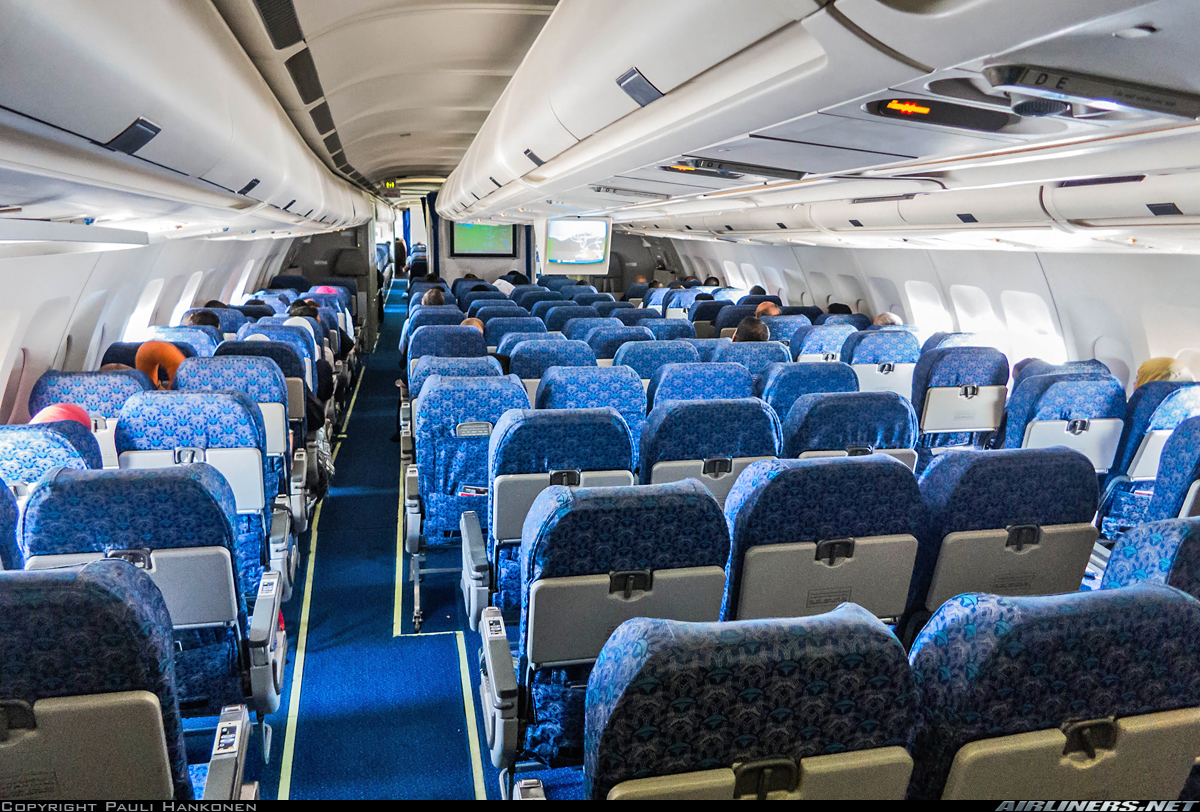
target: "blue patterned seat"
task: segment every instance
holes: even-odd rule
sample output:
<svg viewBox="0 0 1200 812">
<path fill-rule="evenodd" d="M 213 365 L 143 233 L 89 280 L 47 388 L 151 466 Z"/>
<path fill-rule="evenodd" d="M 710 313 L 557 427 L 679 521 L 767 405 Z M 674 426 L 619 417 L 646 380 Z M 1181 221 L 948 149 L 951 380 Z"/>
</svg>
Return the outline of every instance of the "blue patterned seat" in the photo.
<svg viewBox="0 0 1200 812">
<path fill-rule="evenodd" d="M 487 355 L 487 348 L 483 333 L 473 326 L 457 324 L 458 325 L 432 325 L 419 328 L 411 334 L 407 355 L 407 366 L 410 373 L 419 358 L 429 355 L 444 357 L 479 357 Z"/>
<path fill-rule="evenodd" d="M 301 327 L 284 325 L 255 323 L 245 325 L 238 330 L 237 341 L 251 340 L 256 336 L 260 336 L 270 341 L 286 343 L 291 346 L 304 363 L 306 383 L 311 391 L 316 391 L 316 379 L 315 364 L 319 357 L 313 336 Z"/>
<path fill-rule="evenodd" d="M 528 660 L 530 697 L 523 746 L 525 755 L 552 766 L 582 762 L 583 754 L 585 685 L 591 661 L 598 655 L 614 624 L 640 613 L 653 612 L 656 616 L 686 620 L 715 620 L 730 544 L 719 506 L 698 482 L 677 482 L 664 485 L 573 489 L 562 486 L 547 487 L 535 500 L 524 525 L 520 549 L 521 611 L 518 651 Z M 609 573 L 644 571 L 667 577 L 669 571 L 683 579 L 688 595 L 660 593 L 654 603 L 644 600 L 630 604 L 607 600 Z M 538 601 L 542 589 L 566 580 L 599 575 L 605 579 L 604 595 L 598 606 L 592 596 L 580 595 L 569 613 Z M 682 605 L 689 617 L 678 617 Z M 639 592 L 643 589 L 629 584 L 630 591 Z"/>
<path fill-rule="evenodd" d="M 837 324 L 849 324 L 855 327 L 856 330 L 866 330 L 871 323 L 870 317 L 864 314 L 830 314 L 826 313 L 819 316 L 814 320 L 814 324 L 818 325 Z"/>
<path fill-rule="evenodd" d="M 63 467 L 81 470 L 103 468 L 103 463 L 100 448 L 93 434 L 79 423 L 69 420 L 36 424 L 0 426 L 0 479 L 11 486 L 18 483 L 30 486 L 55 467 Z"/>
<path fill-rule="evenodd" d="M 23 550 L 18 542 L 17 534 L 19 515 L 17 500 L 11 489 L 0 482 L 0 570 L 9 570 L 20 569 L 24 568 L 24 557 Z"/>
<path fill-rule="evenodd" d="M 559 292 L 545 289 L 540 290 L 527 291 L 517 295 L 514 291 L 513 300 L 515 302 L 537 316 L 533 311 L 537 304 L 544 301 L 552 301 L 563 302 L 564 298 Z"/>
<path fill-rule="evenodd" d="M 429 306 L 417 305 L 406 320 L 402 329 L 399 347 L 401 354 L 407 357 L 407 352 L 409 339 L 414 332 L 422 326 L 441 325 L 460 325 L 463 318 L 463 313 L 456 305 L 447 304 L 438 306 Z"/>
<path fill-rule="evenodd" d="M 1144 523 L 1200 514 L 1200 504 L 1194 487 L 1200 475 L 1200 417 L 1191 417 L 1180 423 L 1171 433 L 1163 448 L 1156 478 L 1150 483 L 1143 482 L 1137 491 L 1117 493 L 1127 497 L 1128 502 L 1116 504 L 1123 509 L 1119 512 L 1113 511 L 1103 519 L 1102 527 L 1106 536 L 1112 538 L 1121 532 Z"/>
<path fill-rule="evenodd" d="M 479 290 L 486 291 L 495 291 L 498 289 L 493 285 L 488 283 L 481 279 L 468 279 L 464 277 L 460 277 L 451 282 L 451 290 L 455 296 L 460 298 L 465 294 L 471 291 Z"/>
<path fill-rule="evenodd" d="M 474 303 L 467 315 L 481 320 L 485 325 L 491 320 L 497 318 L 508 318 L 531 317 L 530 312 L 508 300 L 482 300 Z"/>
<path fill-rule="evenodd" d="M 1079 590 L 1097 533 L 1091 523 L 1098 503 L 1095 471 L 1086 457 L 1067 448 L 951 452 L 936 457 L 918 480 L 929 520 L 918 555 L 909 600 L 909 613 L 930 612 L 959 592 L 985 591 L 1003 594 L 1047 594 Z M 953 543 L 952 556 L 939 562 L 948 543 Z"/>
<path fill-rule="evenodd" d="M 796 399 L 804 394 L 858 391 L 858 378 L 849 366 L 840 362 L 824 362 L 810 363 L 800 362 L 775 364 L 770 365 L 756 381 L 755 395 L 764 399 L 782 419 L 786 417 Z"/>
<path fill-rule="evenodd" d="M 499 377 L 503 375 L 502 367 L 496 359 L 488 356 L 466 357 L 449 357 L 423 356 L 417 363 L 410 375 L 409 390 L 414 399 L 420 396 L 421 389 L 428 378 L 437 375 L 445 378 L 474 377 Z"/>
<path fill-rule="evenodd" d="M 743 470 L 753 462 L 778 456 L 780 441 L 780 423 L 774 412 L 761 400 L 752 397 L 743 399 L 661 400 L 650 412 L 641 436 L 639 460 L 641 484 L 656 484 L 692 478 L 700 480 L 722 505 L 727 493 Z"/>
<path fill-rule="evenodd" d="M 591 330 L 600 327 L 624 327 L 618 320 L 603 317 L 585 317 L 581 318 L 573 318 L 564 323 L 561 329 L 562 334 L 569 340 L 585 340 Z"/>
<path fill-rule="evenodd" d="M 742 399 L 754 397 L 754 379 L 743 365 L 734 363 L 698 362 L 664 364 L 655 371 L 647 387 L 648 408 L 653 408 L 655 401 L 686 400 Z"/>
<path fill-rule="evenodd" d="M 512 351 L 510 358 L 510 372 L 520 378 L 527 380 L 536 380 L 541 378 L 549 368 L 556 366 L 596 366 L 595 352 L 584 341 L 558 340 L 534 340 L 521 342 Z"/>
<path fill-rule="evenodd" d="M 851 365 L 864 364 L 874 365 L 883 363 L 900 364 L 915 364 L 920 356 L 920 347 L 914 335 L 906 330 L 873 331 L 863 330 L 851 334 L 842 345 L 840 360 Z"/>
<path fill-rule="evenodd" d="M 811 325 L 810 319 L 803 315 L 764 316 L 761 321 L 768 327 L 770 340 L 788 343 L 799 327 Z"/>
<path fill-rule="evenodd" d="M 269 359 L 278 366 L 286 381 L 291 381 L 295 398 L 289 400 L 290 413 L 289 417 L 293 430 L 293 446 L 298 447 L 304 444 L 307 431 L 305 411 L 302 406 L 310 391 L 305 378 L 305 370 L 302 358 L 290 344 L 282 342 L 253 340 L 247 341 L 227 340 L 220 345 L 214 357 L 259 357 Z"/>
<path fill-rule="evenodd" d="M 122 469 L 169 468 L 194 462 L 208 462 L 224 476 L 233 491 L 237 507 L 238 561 L 243 591 L 248 601 L 255 599 L 265 566 L 262 558 L 249 552 L 267 550 L 272 513 L 268 497 L 275 484 L 266 462 L 265 425 L 256 403 L 243 392 L 168 391 L 143 393 L 130 398 L 121 411 L 114 440 Z M 272 552 L 272 562 L 281 557 L 280 572 L 289 572 L 294 563 L 294 540 L 282 539 L 287 548 Z"/>
<path fill-rule="evenodd" d="M 631 341 L 651 341 L 655 340 L 654 334 L 644 326 L 626 326 L 613 319 L 604 319 L 605 324 L 595 326 L 585 334 L 584 340 L 594 351 L 598 360 L 603 359 L 611 360 L 622 345 Z"/>
<path fill-rule="evenodd" d="M 1196 754 L 1163 746 L 1136 770 L 1121 768 L 1122 739 L 1106 746 L 1106 756 L 1119 758 L 1107 769 L 1090 769 L 1083 747 L 1058 732 L 1074 722 L 1134 717 L 1200 705 L 1200 602 L 1177 591 L 1156 584 L 1042 597 L 1006 597 L 972 593 L 957 596 L 940 608 L 921 632 L 910 651 L 910 660 L 921 688 L 924 723 L 917 732 L 913 753 L 915 764 L 909 799 L 986 798 L 1001 785 L 1016 797 L 1178 797 Z M 1012 753 L 966 769 L 962 749 L 966 744 L 1039 731 L 1054 735 L 1041 752 L 1016 749 L 1031 742 L 1014 738 L 995 743 Z M 1079 769 L 1056 769 L 1067 752 Z M 1057 784 L 1050 788 L 1037 780 L 1051 770 Z"/>
<path fill-rule="evenodd" d="M 308 333 L 313 342 L 312 346 L 315 359 L 322 356 L 321 350 L 328 337 L 322 324 L 319 319 L 307 316 L 303 317 L 283 315 L 260 318 L 255 324 L 262 326 L 270 325 L 299 327 Z M 303 325 L 308 325 L 306 329 Z"/>
<path fill-rule="evenodd" d="M 727 307 L 735 306 L 732 302 L 716 300 L 700 300 L 693 303 L 688 312 L 688 320 L 694 323 L 699 322 L 714 322 L 718 313 L 723 309 Z"/>
<path fill-rule="evenodd" d="M 538 283 L 551 290 L 560 291 L 562 288 L 574 286 L 577 281 L 567 276 L 549 275 L 538 276 Z"/>
<path fill-rule="evenodd" d="M 109 418 L 116 417 L 125 401 L 134 394 L 154 388 L 148 377 L 142 372 L 135 370 L 119 370 L 99 372 L 65 372 L 57 370 L 46 370 L 34 384 L 29 395 L 28 408 L 30 415 L 34 415 L 48 406 L 58 404 L 77 404 L 91 415 Z"/>
<path fill-rule="evenodd" d="M 512 409 L 528 409 L 529 401 L 524 388 L 517 376 L 460 378 L 445 378 L 435 375 L 425 380 L 414 418 L 414 432 L 420 498 L 423 510 L 423 532 L 430 546 L 445 545 L 447 538 L 459 534 L 459 521 L 462 511 L 474 511 L 480 515 L 486 515 L 488 478 L 487 466 L 488 436 L 505 411 Z M 464 424 L 488 424 L 488 432 L 466 432 L 460 437 L 459 427 Z"/>
<path fill-rule="evenodd" d="M 548 310 L 544 319 L 548 330 L 553 331 L 561 331 L 567 322 L 573 319 L 592 318 L 600 318 L 599 312 L 592 307 L 588 307 L 571 304 L 565 304 Z"/>
<path fill-rule="evenodd" d="M 1023 377 L 1015 385 L 1007 402 L 1004 424 L 994 444 L 1004 448 L 1066 446 L 1073 447 L 1090 457 L 1098 473 L 1110 469 L 1124 423 L 1126 403 L 1124 386 L 1110 374 L 1057 373 Z"/>
<path fill-rule="evenodd" d="M 604 646 L 589 678 L 586 703 L 584 784 L 586 797 L 599 801 L 638 785 L 623 782 L 700 772 L 720 785 L 713 797 L 754 797 L 755 788 L 735 791 L 734 765 L 781 758 L 799 765 L 816 756 L 832 768 L 842 754 L 885 754 L 901 768 L 887 777 L 877 771 L 860 781 L 856 797 L 903 798 L 912 762 L 904 751 L 911 746 L 919 710 L 919 692 L 903 651 L 886 627 L 859 606 L 844 604 L 828 614 L 805 618 L 724 623 L 687 623 L 639 618 L 623 623 Z M 799 790 L 812 792 L 801 776 Z"/>
<path fill-rule="evenodd" d="M 662 319 L 661 315 L 657 310 L 646 308 L 626 308 L 613 311 L 608 316 L 617 319 L 627 326 L 639 326 L 642 322 L 653 319 Z"/>
<path fill-rule="evenodd" d="M 119 747 L 105 754 L 112 777 L 120 781 L 125 793 L 133 781 L 148 798 L 163 793 L 177 801 L 191 801 L 195 796 L 189 773 L 180 709 L 170 618 L 161 596 L 148 575 L 123 560 L 103 560 L 81 568 L 0 573 L 0 612 L 6 620 L 0 630 L 0 660 L 7 665 L 0 673 L 0 703 L 25 703 L 37 717 L 41 700 L 147 690 L 160 706 L 166 765 L 150 764 L 126 756 Z M 57 788 L 65 792 L 72 779 L 97 777 L 63 775 Z M 91 791 L 104 784 L 96 779 Z M 166 775 L 158 773 L 165 765 Z"/>
<path fill-rule="evenodd" d="M 486 323 L 484 331 L 485 344 L 489 347 L 498 347 L 497 351 L 507 355 L 511 353 L 498 349 L 503 343 L 504 337 L 510 333 L 537 333 L 546 336 L 548 332 L 543 321 L 532 316 L 503 316 L 492 319 Z"/>
<path fill-rule="evenodd" d="M 569 300 L 576 301 L 578 297 L 586 295 L 594 294 L 598 292 L 594 286 L 587 284 L 576 283 L 575 285 L 560 289 L 560 290 Z"/>
<path fill-rule="evenodd" d="M 1117 588 L 1145 582 L 1163 584 L 1174 587 L 1195 597 L 1200 597 L 1200 520 L 1194 519 L 1169 519 L 1146 523 L 1125 532 L 1116 539 L 1099 585 L 1101 589 Z"/>
<path fill-rule="evenodd" d="M 719 348 L 732 343 L 732 339 L 727 337 L 725 338 L 688 338 L 678 339 L 687 343 L 696 348 L 702 362 L 709 362 L 713 360 L 713 356 Z"/>
<path fill-rule="evenodd" d="M 561 366 L 546 370 L 536 390 L 533 402 L 536 409 L 585 409 L 611 406 L 617 409 L 628 426 L 636 459 L 647 410 L 645 389 L 636 373 L 625 367 L 596 367 Z"/>
<path fill-rule="evenodd" d="M 740 297 L 737 301 L 737 306 L 751 306 L 756 307 L 760 304 L 767 302 L 780 306 L 784 304 L 780 296 L 776 295 L 758 295 L 753 294 Z"/>
<path fill-rule="evenodd" d="M 219 321 L 218 330 L 223 334 L 235 334 L 242 325 L 248 322 L 248 318 L 239 311 L 225 307 L 215 308 L 192 308 L 182 313 L 181 320 L 192 314 L 204 312 L 210 313 L 217 317 Z"/>
<path fill-rule="evenodd" d="M 643 307 L 646 309 L 651 309 L 661 316 L 663 315 L 663 305 L 669 295 L 672 295 L 675 291 L 671 288 L 651 288 L 643 298 Z"/>
<path fill-rule="evenodd" d="M 1111 370 L 1102 362 L 1095 359 L 1067 362 L 1055 365 L 1038 358 L 1025 358 L 1012 366 L 1012 379 L 1014 387 L 1026 377 L 1055 374 L 1068 373 L 1078 374 L 1087 373 L 1104 376 L 1112 375 Z"/>
<path fill-rule="evenodd" d="M 921 350 L 922 354 L 935 349 L 953 347 L 974 347 L 987 346 L 981 342 L 974 332 L 934 332 L 922 345 Z"/>
<path fill-rule="evenodd" d="M 789 343 L 789 349 L 793 360 L 805 362 L 824 361 L 835 361 L 840 359 L 842 348 L 846 340 L 857 331 L 849 324 L 830 324 L 810 327 L 801 326 L 793 333 Z"/>
<path fill-rule="evenodd" d="M 534 340 L 539 341 L 547 340 L 558 341 L 566 341 L 565 337 L 560 333 L 550 333 L 545 330 L 544 324 L 540 320 L 536 320 L 542 331 L 533 330 L 526 332 L 523 326 L 520 332 L 506 332 L 500 340 L 496 350 L 497 354 L 511 357 L 516 345 L 524 341 Z"/>
<path fill-rule="evenodd" d="M 550 311 L 555 308 L 575 305 L 571 302 L 560 295 L 556 298 L 552 299 L 543 299 L 536 301 L 530 309 L 532 316 L 545 321 Z M 527 301 L 529 297 L 524 300 Z"/>
<path fill-rule="evenodd" d="M 656 340 L 665 341 L 677 339 L 692 339 L 696 338 L 695 330 L 691 322 L 684 319 L 665 318 L 647 320 L 642 326 L 650 330 L 654 335 Z"/>
<path fill-rule="evenodd" d="M 791 617 L 825 612 L 843 601 L 853 601 L 880 617 L 895 617 L 904 610 L 924 516 L 918 484 L 907 467 L 889 456 L 871 454 L 866 456 L 762 461 L 749 466 L 735 484 L 725 501 L 725 516 L 732 542 L 722 620 L 762 617 Z"/>
<path fill-rule="evenodd" d="M 681 341 L 654 341 L 624 343 L 614 355 L 613 366 L 627 366 L 633 369 L 644 382 L 650 380 L 658 368 L 667 363 L 699 363 L 699 355 L 694 347 Z"/>
<path fill-rule="evenodd" d="M 147 327 L 147 339 L 188 344 L 198 356 L 212 356 L 223 337 L 218 333 L 216 328 L 199 326 L 179 327 L 159 326 Z"/>
<path fill-rule="evenodd" d="M 594 307 L 602 303 L 613 303 L 615 300 L 611 293 L 598 292 L 593 293 L 586 293 L 573 295 L 571 300 L 580 305 Z"/>
<path fill-rule="evenodd" d="M 631 485 L 634 454 L 628 427 L 618 412 L 610 406 L 591 409 L 555 410 L 512 410 L 505 413 L 497 423 L 490 438 L 488 452 L 488 473 L 489 491 L 487 513 L 479 518 L 485 522 L 488 559 L 493 565 L 495 577 L 491 580 L 496 593 L 491 603 L 509 613 L 515 612 L 520 600 L 520 582 L 518 555 L 523 523 L 537 493 L 551 485 L 551 472 L 579 472 L 568 480 L 580 488 L 599 485 Z"/>
<path fill-rule="evenodd" d="M 220 574 L 209 564 L 192 577 L 212 576 L 204 591 L 219 594 L 228 589 L 228 601 L 216 616 L 207 616 L 215 607 L 195 608 L 184 594 L 164 593 L 168 608 L 186 628 L 174 632 L 179 695 L 187 716 L 218 715 L 224 705 L 245 703 L 239 652 L 248 634 L 247 603 L 255 598 L 261 573 L 261 543 L 235 536 L 237 520 L 234 496 L 223 476 L 210 465 L 198 464 L 158 470 L 89 471 L 57 470 L 32 490 L 23 518 L 20 541 L 28 569 L 43 569 L 77 562 L 80 556 L 118 557 L 122 551 L 218 548 L 233 567 Z"/>
<path fill-rule="evenodd" d="M 789 362 L 790 358 L 788 348 L 778 341 L 763 341 L 759 342 L 735 342 L 717 348 L 713 355 L 713 362 L 733 362 L 743 364 L 756 379 L 763 375 L 771 364 Z"/>
<path fill-rule="evenodd" d="M 843 453 L 865 453 L 866 449 L 886 452 L 913 468 L 916 462 L 917 419 L 911 405 L 906 398 L 891 392 L 842 392 L 838 393 L 812 393 L 799 396 L 783 420 L 783 439 L 781 456 L 791 458 Z"/>
<path fill-rule="evenodd" d="M 518 303 L 522 296 L 527 293 L 541 291 L 547 291 L 548 289 L 540 285 L 534 284 L 525 284 L 521 285 L 515 285 L 509 295 L 510 300 Z"/>
<path fill-rule="evenodd" d="M 981 446 L 1002 421 L 1009 371 L 1007 359 L 1000 351 L 989 347 L 946 347 L 923 352 L 913 371 L 911 402 L 918 416 L 922 433 L 917 445 L 930 448 L 973 445 Z"/>
<path fill-rule="evenodd" d="M 649 288 L 649 282 L 634 282 L 627 287 L 622 297 L 622 301 L 627 301 L 631 299 L 643 299 Z"/>
<path fill-rule="evenodd" d="M 497 290 L 486 290 L 480 291 L 472 290 L 457 297 L 457 305 L 461 312 L 467 312 L 474 302 L 486 300 L 509 300 L 506 295 Z"/>
<path fill-rule="evenodd" d="M 628 302 L 620 301 L 603 300 L 592 303 L 591 306 L 595 307 L 602 317 L 608 317 L 612 315 L 615 310 L 633 309 L 634 305 Z"/>
<path fill-rule="evenodd" d="M 713 320 L 713 329 L 715 337 L 732 337 L 733 333 L 744 318 L 755 315 L 755 307 L 751 305 L 742 305 L 738 304 L 720 309 Z"/>
</svg>

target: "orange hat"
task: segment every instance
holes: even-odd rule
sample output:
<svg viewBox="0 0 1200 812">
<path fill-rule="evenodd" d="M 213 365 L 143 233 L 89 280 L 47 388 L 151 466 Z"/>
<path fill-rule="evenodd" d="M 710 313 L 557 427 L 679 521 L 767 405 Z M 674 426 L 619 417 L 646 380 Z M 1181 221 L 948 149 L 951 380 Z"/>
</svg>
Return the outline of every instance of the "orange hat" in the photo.
<svg viewBox="0 0 1200 812">
<path fill-rule="evenodd" d="M 74 404 L 54 404 L 44 408 L 31 418 L 30 424 L 38 424 L 68 420 L 72 420 L 82 424 L 90 431 L 92 427 L 92 422 L 87 412 L 79 406 Z"/>
<path fill-rule="evenodd" d="M 170 387 L 179 366 L 185 358 L 183 352 L 172 343 L 161 341 L 145 341 L 138 349 L 135 359 L 136 368 L 146 374 L 155 385 L 159 385 L 160 370 L 166 374 L 167 380 L 166 388 Z"/>
</svg>

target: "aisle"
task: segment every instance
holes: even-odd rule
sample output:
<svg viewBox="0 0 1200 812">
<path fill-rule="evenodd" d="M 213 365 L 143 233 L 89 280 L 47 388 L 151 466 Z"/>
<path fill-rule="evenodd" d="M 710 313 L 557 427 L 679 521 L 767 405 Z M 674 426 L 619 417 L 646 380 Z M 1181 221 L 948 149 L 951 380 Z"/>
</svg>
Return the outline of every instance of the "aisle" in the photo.
<svg viewBox="0 0 1200 812">
<path fill-rule="evenodd" d="M 405 312 L 396 294 L 387 310 L 376 352 L 368 357 L 344 436 L 336 450 L 334 482 L 314 521 L 306 564 L 312 573 L 301 611 L 294 680 L 286 730 L 276 730 L 283 739 L 279 799 L 472 799 L 482 787 L 477 749 L 473 761 L 462 686 L 461 633 L 393 636 L 400 473 L 399 445 L 388 441 L 394 430 L 399 335 Z"/>
</svg>

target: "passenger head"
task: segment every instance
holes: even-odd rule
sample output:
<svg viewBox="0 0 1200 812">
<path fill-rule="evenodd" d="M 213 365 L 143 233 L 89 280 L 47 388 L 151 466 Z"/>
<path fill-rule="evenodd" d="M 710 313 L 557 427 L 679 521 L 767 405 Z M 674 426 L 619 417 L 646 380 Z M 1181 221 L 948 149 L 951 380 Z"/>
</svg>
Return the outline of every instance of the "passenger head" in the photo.
<svg viewBox="0 0 1200 812">
<path fill-rule="evenodd" d="M 714 276 L 709 276 L 704 283 L 705 286 L 721 286 L 720 280 Z"/>
<path fill-rule="evenodd" d="M 135 359 L 136 369 L 145 373 L 159 390 L 170 389 L 177 370 L 185 357 L 182 351 L 172 343 L 161 341 L 146 341 L 138 348 Z"/>
<path fill-rule="evenodd" d="M 313 305 L 311 300 L 302 300 L 293 304 L 289 307 L 287 315 L 290 317 L 304 317 L 319 318 L 319 311 L 318 307 Z"/>
<path fill-rule="evenodd" d="M 669 289 L 681 289 L 685 286 L 681 283 L 675 280 L 675 282 L 671 282 L 668 286 Z"/>
<path fill-rule="evenodd" d="M 711 301 L 716 299 L 712 294 L 706 293 L 700 293 L 695 296 L 694 301 Z"/>
<path fill-rule="evenodd" d="M 646 275 L 638 275 L 633 279 L 634 283 L 644 283 L 648 282 Z"/>
<path fill-rule="evenodd" d="M 654 280 L 648 283 L 648 289 L 663 288 L 663 283 L 658 280 Z"/>
<path fill-rule="evenodd" d="M 217 315 L 211 312 L 204 310 L 197 310 L 185 314 L 181 321 L 181 326 L 207 326 L 220 329 L 220 321 Z"/>
<path fill-rule="evenodd" d="M 125 364 L 119 363 L 109 363 L 101 366 L 98 370 L 103 372 L 110 371 L 125 371 L 134 370 L 135 368 Z"/>
<path fill-rule="evenodd" d="M 436 287 L 428 290 L 424 293 L 421 301 L 422 305 L 445 305 L 445 299 L 444 294 L 441 288 Z"/>
<path fill-rule="evenodd" d="M 759 342 L 769 340 L 769 330 L 765 324 L 758 318 L 754 316 L 747 316 L 739 323 L 733 338 L 733 342 Z"/>
<path fill-rule="evenodd" d="M 473 273 L 469 272 L 462 277 L 465 280 L 476 280 L 480 278 Z"/>
<path fill-rule="evenodd" d="M 251 305 L 264 306 L 265 302 L 257 298 L 252 298 L 243 303 L 243 306 L 247 305 Z"/>
<path fill-rule="evenodd" d="M 902 325 L 903 321 L 897 314 L 886 311 L 877 315 L 872 323 L 877 326 Z"/>
<path fill-rule="evenodd" d="M 1187 367 L 1176 359 L 1167 357 L 1157 357 L 1148 360 L 1139 366 L 1136 380 L 1135 389 L 1146 383 L 1154 381 L 1194 381 L 1193 375 Z"/>
<path fill-rule="evenodd" d="M 523 274 L 515 271 L 510 283 L 514 285 L 524 285 L 529 284 L 528 278 Z"/>
<path fill-rule="evenodd" d="M 90 431 L 92 427 L 92 422 L 86 410 L 76 404 L 54 404 L 44 408 L 30 419 L 30 424 L 38 424 L 68 420 L 72 420 L 81 424 Z"/>
<path fill-rule="evenodd" d="M 760 302 L 756 308 L 755 316 L 759 318 L 766 317 L 778 316 L 782 314 L 781 308 L 773 302 Z"/>
<path fill-rule="evenodd" d="M 686 277 L 683 281 L 685 282 L 699 282 L 699 280 L 695 275 L 691 275 Z"/>
<path fill-rule="evenodd" d="M 755 285 L 749 290 L 748 295 L 758 295 L 756 296 L 766 295 L 766 289 L 759 285 Z"/>
<path fill-rule="evenodd" d="M 469 326 L 478 329 L 481 333 L 484 332 L 484 323 L 479 318 L 466 318 L 460 324 L 460 326 Z"/>
<path fill-rule="evenodd" d="M 841 303 L 834 302 L 829 304 L 827 308 L 827 313 L 833 315 L 833 314 L 844 315 L 851 315 L 853 312 L 848 305 Z"/>
<path fill-rule="evenodd" d="M 230 306 L 218 300 L 208 300 L 204 305 L 205 308 L 226 308 Z"/>
</svg>

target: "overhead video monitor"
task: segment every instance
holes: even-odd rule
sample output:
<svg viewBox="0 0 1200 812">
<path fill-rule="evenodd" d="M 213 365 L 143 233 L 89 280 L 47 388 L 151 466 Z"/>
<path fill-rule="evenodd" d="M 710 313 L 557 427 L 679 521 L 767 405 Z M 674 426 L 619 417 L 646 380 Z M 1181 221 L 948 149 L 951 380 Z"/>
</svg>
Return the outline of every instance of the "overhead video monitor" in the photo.
<svg viewBox="0 0 1200 812">
<path fill-rule="evenodd" d="M 607 268 L 611 225 L 607 219 L 562 219 L 549 221 L 547 225 L 547 261 L 551 269 L 558 268 L 559 272 L 592 273 L 594 268 Z M 564 271 L 568 267 L 572 270 Z"/>
<path fill-rule="evenodd" d="M 514 225 L 488 225 L 461 223 L 455 222 L 451 232 L 451 255 L 457 257 L 481 257 L 516 258 L 516 246 Z"/>
</svg>

